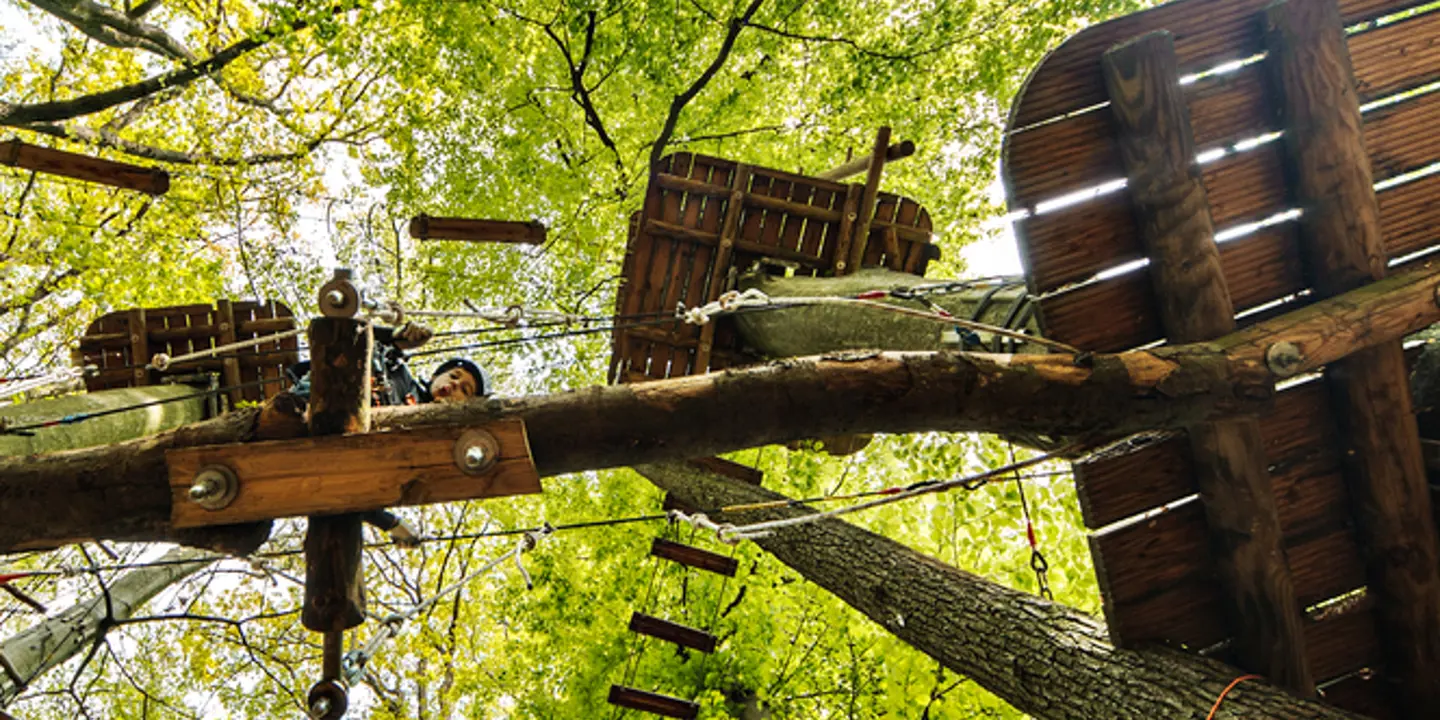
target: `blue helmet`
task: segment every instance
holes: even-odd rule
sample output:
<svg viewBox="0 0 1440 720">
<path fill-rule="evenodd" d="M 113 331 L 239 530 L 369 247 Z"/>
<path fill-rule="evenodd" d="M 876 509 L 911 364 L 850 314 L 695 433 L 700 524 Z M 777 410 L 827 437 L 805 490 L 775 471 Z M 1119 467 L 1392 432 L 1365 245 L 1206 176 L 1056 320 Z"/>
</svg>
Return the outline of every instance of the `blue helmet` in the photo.
<svg viewBox="0 0 1440 720">
<path fill-rule="evenodd" d="M 454 368 L 461 368 L 471 374 L 476 380 L 476 397 L 484 397 L 490 395 L 493 391 L 493 385 L 487 372 L 474 362 L 466 358 L 456 357 L 445 361 L 435 369 L 431 377 L 432 382 L 436 378 Z"/>
</svg>

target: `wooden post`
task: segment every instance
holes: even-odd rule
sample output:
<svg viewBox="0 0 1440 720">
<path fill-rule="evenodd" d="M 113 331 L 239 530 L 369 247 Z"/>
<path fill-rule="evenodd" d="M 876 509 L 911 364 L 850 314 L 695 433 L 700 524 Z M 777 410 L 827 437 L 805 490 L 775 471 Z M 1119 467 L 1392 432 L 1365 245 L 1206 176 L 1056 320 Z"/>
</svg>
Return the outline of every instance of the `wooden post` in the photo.
<svg viewBox="0 0 1440 720">
<path fill-rule="evenodd" d="M 888 126 L 882 126 L 877 133 L 876 141 L 871 155 L 867 177 L 849 249 L 847 274 L 859 271 L 863 260 L 876 205 L 880 180 L 883 173 L 891 130 Z"/>
<path fill-rule="evenodd" d="M 1384 640 L 1386 674 L 1397 683 L 1397 704 L 1409 718 L 1440 717 L 1440 553 L 1400 342 L 1392 342 L 1357 352 L 1325 369 L 1343 431 L 1345 467 L 1369 578 L 1368 590 L 1376 599 L 1380 635 Z M 1306 269 L 1317 295 L 1329 297 L 1383 277 L 1385 266 L 1370 161 L 1365 150 L 1353 72 L 1336 0 L 1273 3 L 1265 9 L 1264 28 L 1273 88 L 1282 99 L 1289 179 L 1302 210 L 1300 228 Z"/>
<path fill-rule="evenodd" d="M 1162 325 L 1171 345 L 1213 340 L 1234 331 L 1233 306 L 1221 268 L 1206 191 L 1193 165 L 1195 153 L 1188 109 L 1180 87 L 1172 35 L 1156 31 L 1115 47 L 1104 54 L 1102 63 L 1140 234 L 1151 260 L 1150 271 Z M 1315 685 L 1306 662 L 1302 619 L 1283 549 L 1282 537 L 1258 420 L 1252 416 L 1188 427 L 1196 477 L 1209 526 L 1210 541 L 1227 602 L 1227 612 L 1240 666 L 1300 695 L 1314 697 Z"/>
<path fill-rule="evenodd" d="M 752 171 L 749 165 L 741 163 L 735 168 L 731 184 L 731 190 L 722 224 L 707 292 L 706 302 L 713 302 L 721 294 L 726 273 L 729 269 L 734 246 L 739 230 L 739 221 L 742 214 Z M 713 346 L 715 323 L 711 321 L 702 327 L 695 360 L 695 373 L 708 372 Z"/>
<path fill-rule="evenodd" d="M 318 318 L 311 321 L 309 332 L 311 359 L 310 435 L 314 436 L 364 432 L 370 429 L 370 373 L 373 336 L 367 323 L 347 318 Z M 361 574 L 362 528 L 360 515 L 310 516 L 305 545 L 306 570 L 305 601 L 301 620 L 308 629 L 318 632 L 338 632 L 364 623 L 365 600 Z"/>
<path fill-rule="evenodd" d="M 854 175 L 867 171 L 870 167 L 873 156 L 868 155 L 858 159 L 849 159 L 844 163 L 831 169 L 815 174 L 816 178 L 833 181 L 839 181 Z M 902 142 L 889 145 L 885 153 L 885 158 L 888 163 L 911 156 L 915 150 L 915 144 L 908 140 Z"/>
<path fill-rule="evenodd" d="M 228 299 L 218 299 L 216 305 L 216 318 L 220 332 L 218 340 L 219 344 L 230 344 L 237 341 L 236 326 L 232 301 Z M 222 357 L 222 381 L 225 386 L 234 387 L 242 383 L 239 365 L 239 359 L 231 354 Z M 241 389 L 231 389 L 228 394 L 230 410 L 236 409 L 243 398 Z"/>
<path fill-rule="evenodd" d="M 150 384 L 150 372 L 146 367 L 150 362 L 146 313 L 145 308 L 138 308 L 128 311 L 127 322 L 131 352 L 131 361 L 133 378 L 132 382 L 135 387 L 142 387 Z"/>
</svg>

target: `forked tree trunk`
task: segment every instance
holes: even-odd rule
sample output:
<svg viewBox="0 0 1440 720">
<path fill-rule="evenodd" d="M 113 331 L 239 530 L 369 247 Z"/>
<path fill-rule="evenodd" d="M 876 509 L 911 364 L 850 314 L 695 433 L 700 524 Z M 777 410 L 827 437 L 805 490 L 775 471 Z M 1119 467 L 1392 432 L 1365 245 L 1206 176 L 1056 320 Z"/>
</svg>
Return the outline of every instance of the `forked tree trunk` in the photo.
<svg viewBox="0 0 1440 720">
<path fill-rule="evenodd" d="M 783 530 L 756 543 L 805 578 L 824 588 L 891 633 L 953 671 L 966 676 L 1023 712 L 1048 720 L 1145 720 L 1205 718 L 1221 691 L 1243 671 L 1209 659 L 1161 648 L 1134 651 L 1113 647 L 1102 624 L 1077 610 L 993 583 L 919 553 L 894 541 L 834 518 Z M 785 499 L 777 493 L 724 478 L 687 464 L 638 465 L 635 470 L 687 505 L 704 508 Z M 1361 717 L 1314 701 L 1297 698 L 1260 680 L 1243 682 L 1228 694 L 1213 720 L 1248 718 L 1308 718 L 1332 720 Z M 788 507 L 745 515 L 745 523 L 813 513 L 806 507 Z"/>
</svg>

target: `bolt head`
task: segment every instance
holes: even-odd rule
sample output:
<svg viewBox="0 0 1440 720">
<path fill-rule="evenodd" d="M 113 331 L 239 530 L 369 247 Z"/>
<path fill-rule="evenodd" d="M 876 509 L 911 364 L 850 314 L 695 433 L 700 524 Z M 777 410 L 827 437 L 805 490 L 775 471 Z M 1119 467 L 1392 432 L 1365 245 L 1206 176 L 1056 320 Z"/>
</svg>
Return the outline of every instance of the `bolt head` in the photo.
<svg viewBox="0 0 1440 720">
<path fill-rule="evenodd" d="M 345 298 L 344 294 L 337 290 L 331 290 L 326 295 L 326 301 L 333 307 L 339 308 L 345 306 Z"/>
<path fill-rule="evenodd" d="M 196 479 L 189 490 L 189 495 L 192 500 L 199 501 L 204 500 L 217 494 L 220 490 L 220 484 L 213 476 L 203 475 Z"/>
<path fill-rule="evenodd" d="M 1280 377 L 1289 377 L 1298 373 L 1305 357 L 1298 346 L 1288 341 L 1273 343 L 1266 351 L 1266 363 L 1269 370 L 1274 374 Z"/>
<path fill-rule="evenodd" d="M 472 469 L 477 469 L 484 465 L 487 456 L 485 448 L 478 445 L 468 447 L 465 453 L 465 462 L 467 466 Z"/>
<path fill-rule="evenodd" d="M 220 510 L 226 507 L 234 500 L 238 493 L 239 479 L 231 469 L 222 465 L 212 465 L 201 468 L 197 473 L 188 491 L 190 500 L 206 510 Z"/>
</svg>

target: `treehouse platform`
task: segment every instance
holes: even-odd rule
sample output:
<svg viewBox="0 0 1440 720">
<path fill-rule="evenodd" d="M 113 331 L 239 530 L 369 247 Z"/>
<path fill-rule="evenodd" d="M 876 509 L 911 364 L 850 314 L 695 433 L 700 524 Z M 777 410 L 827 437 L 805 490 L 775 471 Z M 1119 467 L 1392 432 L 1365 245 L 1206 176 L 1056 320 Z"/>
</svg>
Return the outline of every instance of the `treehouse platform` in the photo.
<svg viewBox="0 0 1440 720">
<path fill-rule="evenodd" d="M 1095 353 L 1204 341 L 1374 280 L 1401 267 L 1433 261 L 1440 239 L 1440 4 L 1393 0 L 1181 0 L 1089 28 L 1066 41 L 1032 73 L 1008 117 L 1003 173 L 1026 274 L 1045 336 Z M 1435 529 L 1399 346 L 1360 351 L 1321 374 L 1281 382 L 1273 409 L 1262 416 L 1136 443 L 1132 452 L 1075 465 L 1075 475 L 1111 635 L 1123 648 L 1159 643 L 1211 655 L 1293 690 L 1371 717 L 1440 717 Z"/>
</svg>

